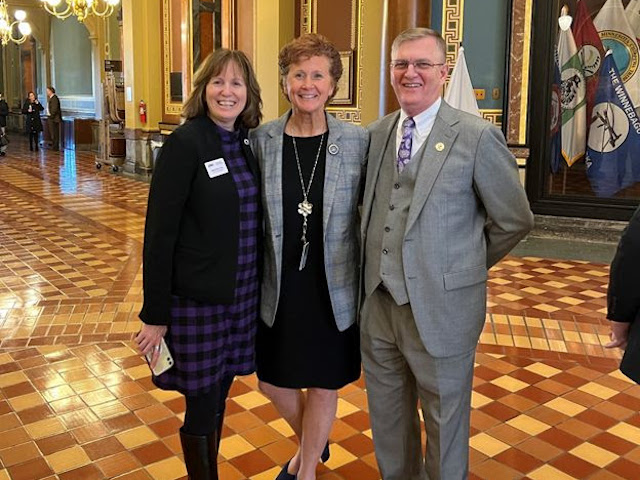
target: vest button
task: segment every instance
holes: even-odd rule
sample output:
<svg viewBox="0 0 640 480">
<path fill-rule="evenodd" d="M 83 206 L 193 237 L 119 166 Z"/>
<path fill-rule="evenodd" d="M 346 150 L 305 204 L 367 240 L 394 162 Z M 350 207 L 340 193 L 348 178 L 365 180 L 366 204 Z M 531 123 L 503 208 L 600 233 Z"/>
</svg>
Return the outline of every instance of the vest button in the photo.
<svg viewBox="0 0 640 480">
<path fill-rule="evenodd" d="M 395 183 L 394 186 L 395 189 L 399 189 L 400 188 L 400 184 L 399 183 Z"/>
<path fill-rule="evenodd" d="M 386 255 L 388 254 L 388 250 L 386 248 L 382 250 L 382 253 Z"/>
<path fill-rule="evenodd" d="M 395 208 L 395 207 L 392 203 L 389 208 L 390 210 L 394 210 Z"/>
<path fill-rule="evenodd" d="M 389 228 L 388 226 L 384 228 L 385 233 L 386 232 L 390 232 L 391 228 L 390 230 L 390 226 Z"/>
</svg>

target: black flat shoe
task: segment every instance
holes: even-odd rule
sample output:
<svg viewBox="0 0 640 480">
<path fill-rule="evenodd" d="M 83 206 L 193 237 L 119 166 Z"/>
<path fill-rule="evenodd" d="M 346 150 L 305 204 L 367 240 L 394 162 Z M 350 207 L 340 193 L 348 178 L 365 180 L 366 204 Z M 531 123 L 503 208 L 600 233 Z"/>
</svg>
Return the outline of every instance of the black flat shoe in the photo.
<svg viewBox="0 0 640 480">
<path fill-rule="evenodd" d="M 288 474 L 288 467 L 291 461 L 288 461 L 284 466 L 280 473 L 278 475 L 275 480 L 296 480 L 296 475 Z M 329 443 L 328 440 L 322 453 L 320 459 L 322 463 L 326 463 L 330 457 Z"/>
<path fill-rule="evenodd" d="M 330 457 L 329 443 L 328 440 L 323 451 L 321 455 L 320 460 L 323 462 L 321 463 L 326 463 Z"/>
<path fill-rule="evenodd" d="M 289 474 L 287 470 L 290 463 L 290 461 L 288 461 L 283 467 L 281 471 L 278 475 L 275 480 L 296 480 L 296 475 Z"/>
</svg>

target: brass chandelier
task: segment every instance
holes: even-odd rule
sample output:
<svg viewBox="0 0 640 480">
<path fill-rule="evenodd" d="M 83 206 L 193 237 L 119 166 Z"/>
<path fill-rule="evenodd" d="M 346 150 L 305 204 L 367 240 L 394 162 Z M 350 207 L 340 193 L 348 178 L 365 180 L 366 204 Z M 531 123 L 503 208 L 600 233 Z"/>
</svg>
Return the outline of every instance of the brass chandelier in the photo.
<svg viewBox="0 0 640 480">
<path fill-rule="evenodd" d="M 115 11 L 115 7 L 120 3 L 120 0 L 40 0 L 47 12 L 56 17 L 63 20 L 73 15 L 76 16 L 79 22 L 84 22 L 87 16 L 92 15 L 99 17 L 106 17 L 111 15 Z"/>
<path fill-rule="evenodd" d="M 12 41 L 17 44 L 22 44 L 31 32 L 31 28 L 29 23 L 25 22 L 26 16 L 26 12 L 22 10 L 15 10 L 14 15 L 15 21 L 11 22 L 8 11 L 6 0 L 0 0 L 0 43 L 4 46 L 8 45 L 9 41 Z M 19 36 L 15 37 L 14 32 L 16 25 Z"/>
</svg>

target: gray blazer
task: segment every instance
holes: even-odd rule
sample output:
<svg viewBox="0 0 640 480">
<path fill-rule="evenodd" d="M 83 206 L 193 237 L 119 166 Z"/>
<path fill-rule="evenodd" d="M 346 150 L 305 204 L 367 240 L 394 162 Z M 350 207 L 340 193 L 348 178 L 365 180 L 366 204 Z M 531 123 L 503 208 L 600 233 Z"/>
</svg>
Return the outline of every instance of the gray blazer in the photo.
<svg viewBox="0 0 640 480">
<path fill-rule="evenodd" d="M 329 292 L 337 327 L 340 331 L 344 331 L 355 322 L 358 296 L 359 263 L 358 202 L 369 140 L 369 133 L 361 127 L 336 120 L 333 116 L 327 115 L 329 134 L 327 146 L 323 207 L 324 260 Z M 283 138 L 286 122 L 290 116 L 290 111 L 278 119 L 265 124 L 252 131 L 250 136 L 254 153 L 258 160 L 262 174 L 263 184 L 262 188 L 265 229 L 263 278 L 261 300 L 261 318 L 269 326 L 273 325 L 280 294 L 282 263 L 283 234 L 282 173 Z"/>
<path fill-rule="evenodd" d="M 404 277 L 412 310 L 423 345 L 432 356 L 441 357 L 460 354 L 475 347 L 485 320 L 487 270 L 508 253 L 533 226 L 533 218 L 526 195 L 521 185 L 515 160 L 506 145 L 502 132 L 490 123 L 451 107 L 443 101 L 424 149 L 408 216 L 402 249 Z M 399 112 L 395 112 L 370 125 L 371 141 L 363 204 L 361 229 L 363 245 L 369 223 L 376 184 L 381 162 L 388 143 L 394 144 Z"/>
</svg>

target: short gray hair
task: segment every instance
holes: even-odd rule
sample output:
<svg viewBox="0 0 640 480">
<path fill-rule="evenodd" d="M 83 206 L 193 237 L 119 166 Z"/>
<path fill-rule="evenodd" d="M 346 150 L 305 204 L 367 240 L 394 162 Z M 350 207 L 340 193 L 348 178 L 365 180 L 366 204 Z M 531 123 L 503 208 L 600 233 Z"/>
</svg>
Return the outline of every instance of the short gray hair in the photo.
<svg viewBox="0 0 640 480">
<path fill-rule="evenodd" d="M 391 49 L 392 57 L 397 51 L 402 43 L 410 41 L 431 37 L 435 39 L 438 50 L 440 51 L 445 61 L 446 61 L 446 44 L 442 36 L 438 31 L 428 28 L 418 27 L 420 28 L 410 28 L 400 33 L 394 40 Z"/>
</svg>

